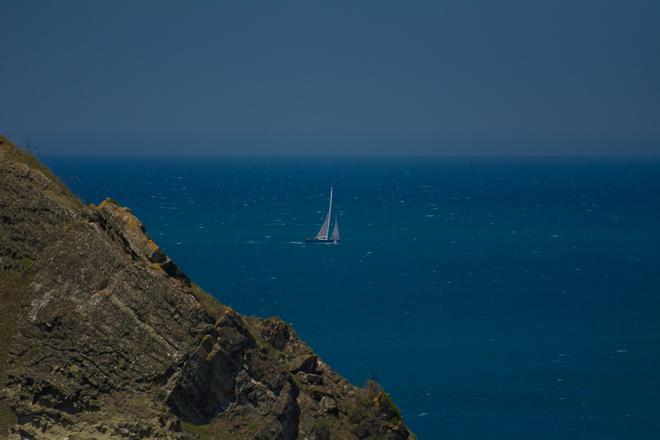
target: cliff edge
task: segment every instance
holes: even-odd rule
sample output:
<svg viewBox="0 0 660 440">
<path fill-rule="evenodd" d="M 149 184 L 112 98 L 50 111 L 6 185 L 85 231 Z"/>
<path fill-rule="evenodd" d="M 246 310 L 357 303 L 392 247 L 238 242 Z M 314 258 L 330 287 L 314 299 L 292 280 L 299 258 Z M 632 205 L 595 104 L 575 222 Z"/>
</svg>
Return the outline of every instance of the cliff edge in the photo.
<svg viewBox="0 0 660 440">
<path fill-rule="evenodd" d="M 280 320 L 245 317 L 223 305 L 196 286 L 156 244 L 130 210 L 108 199 L 97 206 L 84 206 L 44 165 L 0 136 L 0 386 L 0 439 L 251 439 L 266 440 L 387 439 L 413 439 L 388 395 L 375 383 L 357 389 L 320 360 L 287 323 Z"/>
</svg>

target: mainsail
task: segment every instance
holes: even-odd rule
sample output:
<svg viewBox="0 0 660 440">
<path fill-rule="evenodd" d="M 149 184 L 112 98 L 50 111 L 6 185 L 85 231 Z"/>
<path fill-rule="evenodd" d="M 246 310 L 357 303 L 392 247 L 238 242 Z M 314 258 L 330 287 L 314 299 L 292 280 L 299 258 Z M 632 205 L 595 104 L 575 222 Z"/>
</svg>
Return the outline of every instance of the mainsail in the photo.
<svg viewBox="0 0 660 440">
<path fill-rule="evenodd" d="M 335 214 L 334 226 L 331 238 L 334 241 L 338 242 L 340 241 L 340 237 L 338 224 L 338 220 L 336 215 Z"/>
<path fill-rule="evenodd" d="M 332 206 L 333 193 L 333 189 L 331 186 L 330 197 L 329 208 L 325 220 L 317 234 L 315 238 L 319 240 L 327 240 L 328 238 L 329 229 L 331 216 Z"/>
</svg>

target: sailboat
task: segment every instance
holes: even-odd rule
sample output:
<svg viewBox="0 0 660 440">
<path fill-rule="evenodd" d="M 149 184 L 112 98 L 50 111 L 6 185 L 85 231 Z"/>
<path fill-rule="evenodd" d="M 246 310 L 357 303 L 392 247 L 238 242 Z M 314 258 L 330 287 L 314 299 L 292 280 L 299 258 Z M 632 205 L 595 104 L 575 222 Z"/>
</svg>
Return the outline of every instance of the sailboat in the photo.
<svg viewBox="0 0 660 440">
<path fill-rule="evenodd" d="M 333 193 L 333 186 L 330 189 L 330 198 L 328 212 L 322 225 L 315 237 L 305 239 L 305 243 L 328 243 L 337 244 L 341 242 L 337 216 L 334 217 L 334 225 L 331 236 L 329 234 L 332 215 Z"/>
</svg>

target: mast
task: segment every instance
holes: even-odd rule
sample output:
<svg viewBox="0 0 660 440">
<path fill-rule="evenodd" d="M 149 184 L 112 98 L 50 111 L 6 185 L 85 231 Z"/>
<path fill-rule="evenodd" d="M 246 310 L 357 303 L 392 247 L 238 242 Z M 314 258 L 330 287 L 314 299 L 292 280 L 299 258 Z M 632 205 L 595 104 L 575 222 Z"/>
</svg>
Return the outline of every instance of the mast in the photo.
<svg viewBox="0 0 660 440">
<path fill-rule="evenodd" d="M 331 187 L 330 194 L 329 208 L 324 222 L 323 223 L 316 236 L 316 239 L 323 240 L 327 240 L 328 238 L 330 222 L 332 209 L 333 191 L 333 187 Z"/>
</svg>

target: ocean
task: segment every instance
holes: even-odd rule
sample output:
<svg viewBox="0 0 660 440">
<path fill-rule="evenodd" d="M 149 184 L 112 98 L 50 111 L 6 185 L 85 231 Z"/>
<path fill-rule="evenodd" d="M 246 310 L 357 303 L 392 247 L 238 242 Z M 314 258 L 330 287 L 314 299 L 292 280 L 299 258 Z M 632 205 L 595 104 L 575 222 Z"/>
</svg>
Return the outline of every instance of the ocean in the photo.
<svg viewBox="0 0 660 440">
<path fill-rule="evenodd" d="M 243 314 L 280 317 L 288 321 L 325 361 L 356 385 L 374 376 L 400 407 L 406 421 L 421 440 L 462 439 L 659 439 L 660 427 L 660 161 L 643 159 L 385 158 L 201 158 L 86 158 L 44 157 L 45 162 L 85 201 L 96 203 L 109 196 L 128 207 L 144 222 L 149 233 L 187 274 L 202 287 Z M 330 185 L 334 188 L 343 242 L 339 245 L 303 245 L 302 240 L 316 232 L 324 218 Z"/>
</svg>

